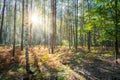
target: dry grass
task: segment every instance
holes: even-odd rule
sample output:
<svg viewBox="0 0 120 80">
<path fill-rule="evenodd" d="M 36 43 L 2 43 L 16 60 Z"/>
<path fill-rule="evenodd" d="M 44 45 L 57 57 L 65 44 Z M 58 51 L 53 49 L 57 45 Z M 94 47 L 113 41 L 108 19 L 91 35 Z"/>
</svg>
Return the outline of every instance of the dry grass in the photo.
<svg viewBox="0 0 120 80">
<path fill-rule="evenodd" d="M 55 53 L 56 54 L 49 54 L 49 50 L 48 48 L 40 47 L 36 46 L 38 47 L 34 47 L 30 49 L 29 50 L 29 60 L 31 67 L 34 67 L 35 65 L 35 61 L 33 55 L 34 53 L 37 56 L 38 64 L 41 69 L 42 69 L 42 65 L 43 66 L 47 68 L 49 69 L 47 70 L 54 71 L 51 73 L 55 73 L 53 72 L 58 73 L 55 75 L 58 75 L 58 77 L 64 76 L 64 79 L 61 80 L 85 80 L 84 77 L 78 74 L 72 70 L 72 69 L 65 65 L 63 65 L 63 63 L 67 63 L 68 62 L 70 58 L 74 57 L 74 53 L 73 51 L 75 50 L 69 50 L 68 48 L 62 47 L 56 48 Z M 0 60 L 0 70 L 5 69 L 7 69 L 10 65 L 8 64 L 14 64 L 11 62 L 12 54 L 11 56 L 12 50 L 10 47 L 7 47 L 5 51 L 5 48 L 0 48 L 3 50 L 0 50 L 0 54 L 1 52 L 0 57 L 1 57 Z M 26 64 L 25 53 L 25 49 L 24 51 L 20 51 L 20 48 L 16 48 L 15 57 L 14 56 L 15 62 L 19 63 L 18 67 L 23 67 L 24 69 Z M 24 76 L 24 73 L 19 73 L 21 72 L 17 71 L 19 69 L 16 69 L 16 71 L 8 71 L 6 74 L 6 76 L 18 76 L 18 77 L 22 75 L 23 74 Z M 47 75 L 47 71 L 46 74 L 43 75 Z"/>
</svg>

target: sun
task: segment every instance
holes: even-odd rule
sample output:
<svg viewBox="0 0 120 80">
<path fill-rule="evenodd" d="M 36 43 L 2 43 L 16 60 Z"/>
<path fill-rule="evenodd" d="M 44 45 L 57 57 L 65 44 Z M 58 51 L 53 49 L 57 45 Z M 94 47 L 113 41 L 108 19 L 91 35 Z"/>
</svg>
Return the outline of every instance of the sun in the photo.
<svg viewBox="0 0 120 80">
<path fill-rule="evenodd" d="M 39 21 L 38 15 L 35 13 L 34 13 L 31 18 L 31 22 L 34 24 L 37 24 Z"/>
</svg>

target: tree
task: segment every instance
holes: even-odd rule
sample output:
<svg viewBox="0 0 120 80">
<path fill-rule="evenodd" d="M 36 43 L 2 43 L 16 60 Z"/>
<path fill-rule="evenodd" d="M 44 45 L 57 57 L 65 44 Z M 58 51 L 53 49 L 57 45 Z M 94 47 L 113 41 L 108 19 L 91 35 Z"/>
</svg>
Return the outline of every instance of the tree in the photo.
<svg viewBox="0 0 120 80">
<path fill-rule="evenodd" d="M 88 45 L 87 43 L 88 46 L 88 50 L 90 51 L 91 43 L 91 33 L 89 29 L 88 34 L 88 39 L 87 37 L 88 41 Z M 88 8 L 89 14 L 88 18 L 89 16 L 89 22 L 90 20 L 90 1 L 87 0 Z"/>
<path fill-rule="evenodd" d="M 119 55 L 118 42 L 118 0 L 115 0 L 115 52 L 116 56 L 115 56 L 117 60 L 118 55 L 117 57 L 118 53 Z"/>
<path fill-rule="evenodd" d="M 29 44 L 31 47 L 32 41 L 32 21 L 31 19 L 30 26 L 30 40 Z M 32 11 L 33 5 L 33 0 L 31 0 L 31 6 L 30 4 L 31 8 L 31 15 L 33 15 Z"/>
<path fill-rule="evenodd" d="M 24 28 L 24 0 L 22 0 L 22 26 L 21 39 L 21 50 L 23 50 L 23 40 Z"/>
<path fill-rule="evenodd" d="M 75 47 L 77 53 L 78 40 L 78 0 L 76 0 L 75 7 Z"/>
<path fill-rule="evenodd" d="M 15 51 L 16 39 L 16 10 L 17 4 L 16 6 L 17 0 L 15 0 L 15 4 L 14 11 L 14 36 L 13 49 L 13 58 L 15 55 Z"/>
<path fill-rule="evenodd" d="M 46 12 L 45 9 L 46 9 L 45 5 L 46 7 L 46 1 L 44 0 L 43 3 L 43 19 L 44 23 L 43 21 L 44 25 L 43 23 L 44 33 L 44 46 L 46 46 L 46 40 L 47 42 L 46 37 L 46 14 L 45 16 Z"/>
<path fill-rule="evenodd" d="M 56 0 L 51 0 L 51 9 L 52 15 L 52 19 L 51 32 L 51 52 L 54 53 L 55 40 L 55 32 L 56 22 L 55 19 L 56 21 L 55 17 L 56 19 L 55 15 L 56 17 L 55 12 L 56 14 L 55 9 L 55 4 Z"/>
<path fill-rule="evenodd" d="M 60 14 L 61 12 L 60 17 L 61 15 L 60 20 L 60 36 L 59 34 L 60 38 L 59 42 L 60 40 L 60 45 L 63 43 L 61 42 L 62 40 L 62 26 L 63 22 L 62 24 L 63 20 L 63 19 L 62 15 L 63 17 L 62 12 L 63 12 L 62 9 L 63 5 L 62 4 L 63 0 L 61 2 L 61 9 Z"/>
<path fill-rule="evenodd" d="M 70 25 L 69 21 L 70 23 L 70 19 L 69 6 L 69 0 L 66 2 L 68 3 L 67 14 L 67 23 L 66 21 L 67 25 L 68 32 L 67 32 L 69 44 L 69 50 L 71 46 L 70 43 Z"/>
<path fill-rule="evenodd" d="M 54 13 L 55 17 L 54 20 L 55 18 L 54 25 L 55 25 L 54 28 L 54 49 L 56 45 L 56 41 L 57 35 L 56 36 L 57 32 L 56 19 L 56 15 L 57 17 L 56 12 L 57 14 L 56 7 L 57 1 L 55 0 L 54 3 Z"/>
<path fill-rule="evenodd" d="M 25 52 L 26 60 L 26 69 L 27 73 L 31 73 L 30 68 L 29 59 L 28 46 L 28 30 L 29 24 L 28 20 L 29 22 L 28 18 L 29 20 L 28 11 L 28 0 L 26 0 L 26 27 L 25 31 L 26 35 L 25 34 L 26 38 L 25 41 L 26 53 Z"/>
<path fill-rule="evenodd" d="M 4 18 L 4 14 L 5 10 L 6 0 L 4 0 L 3 4 L 2 15 L 1 23 L 0 28 L 0 44 L 2 44 L 2 34 L 3 26 Z"/>
<path fill-rule="evenodd" d="M 81 27 L 80 29 L 83 30 L 84 26 L 84 0 L 82 0 L 81 5 L 81 19 L 80 23 Z M 82 48 L 84 45 L 85 40 L 84 42 L 84 36 L 82 32 L 81 32 L 80 36 L 81 40 L 80 38 L 81 42 L 80 40 L 81 44 Z"/>
</svg>

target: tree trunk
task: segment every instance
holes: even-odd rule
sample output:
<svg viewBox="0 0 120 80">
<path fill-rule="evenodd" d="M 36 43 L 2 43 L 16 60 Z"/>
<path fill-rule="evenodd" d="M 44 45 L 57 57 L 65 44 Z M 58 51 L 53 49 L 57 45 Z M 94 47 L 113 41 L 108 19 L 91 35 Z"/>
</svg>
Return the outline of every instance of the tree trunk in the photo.
<svg viewBox="0 0 120 80">
<path fill-rule="evenodd" d="M 62 4 L 61 6 L 61 11 L 60 24 L 60 45 L 62 45 L 62 19 L 63 21 L 62 15 L 62 11 L 63 13 L 62 8 Z M 63 0 L 62 1 L 63 3 Z"/>
<path fill-rule="evenodd" d="M 87 37 L 88 41 L 88 45 L 87 43 L 88 47 L 89 52 L 90 51 L 91 45 L 91 32 L 89 31 L 87 35 L 88 35 L 88 39 Z"/>
<path fill-rule="evenodd" d="M 84 26 L 84 0 L 82 0 L 81 6 L 82 4 L 81 11 L 82 9 L 81 13 L 82 17 L 81 18 L 81 30 L 83 30 Z M 81 40 L 80 38 L 81 42 L 80 40 L 81 44 L 82 48 L 84 45 L 84 41 L 85 43 L 84 39 L 84 35 L 82 34 L 80 34 L 81 38 L 80 36 Z"/>
<path fill-rule="evenodd" d="M 23 50 L 23 40 L 24 28 L 24 0 L 22 0 L 22 27 L 21 40 L 21 50 Z"/>
<path fill-rule="evenodd" d="M 54 28 L 54 49 L 56 45 L 57 44 L 56 41 L 57 36 L 57 32 L 56 29 L 57 31 L 56 20 L 56 5 L 57 1 L 55 0 L 54 1 L 54 13 L 55 17 L 54 20 L 55 18 L 54 25 L 55 25 Z"/>
<path fill-rule="evenodd" d="M 32 21 L 31 19 L 30 26 L 30 40 L 29 44 L 31 47 L 32 43 Z M 31 15 L 33 15 L 32 13 L 32 9 L 33 5 L 32 7 L 33 0 L 31 0 Z"/>
<path fill-rule="evenodd" d="M 88 45 L 87 43 L 88 47 L 89 52 L 90 51 L 91 45 L 91 32 L 89 31 L 87 35 L 88 35 Z M 88 9 L 89 13 L 90 13 L 90 5 L 89 1 L 87 0 L 88 5 Z M 90 14 L 89 14 L 88 18 L 89 16 L 89 22 L 90 20 Z"/>
<path fill-rule="evenodd" d="M 26 59 L 26 69 L 27 73 L 28 73 L 32 72 L 30 70 L 29 58 L 28 47 L 28 29 L 29 25 L 28 18 L 29 20 L 28 11 L 28 0 L 26 0 L 26 27 L 25 31 L 26 35 L 24 36 L 26 36 L 25 43 L 26 51 L 25 55 Z"/>
<path fill-rule="evenodd" d="M 117 59 L 119 54 L 118 43 L 118 0 L 115 0 L 115 31 L 116 29 L 115 34 L 115 54 L 116 62 L 117 64 Z"/>
<path fill-rule="evenodd" d="M 69 0 L 68 0 L 68 4 L 67 15 L 67 22 L 68 32 L 68 36 L 69 46 L 69 50 L 71 46 L 70 45 L 70 27 L 69 22 L 70 18 L 69 20 L 70 17 L 69 12 Z"/>
<path fill-rule="evenodd" d="M 78 40 L 78 0 L 76 0 L 75 7 L 75 49 L 77 53 Z"/>
<path fill-rule="evenodd" d="M 97 45 L 96 40 L 96 27 L 94 29 L 93 41 L 94 41 L 94 47 L 98 46 Z M 93 25 L 95 26 L 97 25 Z"/>
<path fill-rule="evenodd" d="M 16 6 L 17 0 L 15 0 L 15 4 L 14 11 L 14 36 L 13 49 L 13 58 L 15 55 L 15 50 L 16 38 L 16 10 L 17 4 Z"/>
<path fill-rule="evenodd" d="M 6 0 L 4 0 L 3 4 L 4 3 L 3 5 L 2 14 L 1 24 L 0 29 L 0 44 L 2 44 L 2 32 L 4 19 L 4 14 L 5 10 Z"/>
<path fill-rule="evenodd" d="M 55 0 L 51 0 L 51 9 L 52 15 L 52 19 L 51 32 L 51 53 L 54 53 L 54 49 L 55 41 L 55 30 L 56 23 L 55 19 L 56 21 L 55 16 L 56 16 L 55 13 L 55 3 L 56 1 Z"/>
</svg>

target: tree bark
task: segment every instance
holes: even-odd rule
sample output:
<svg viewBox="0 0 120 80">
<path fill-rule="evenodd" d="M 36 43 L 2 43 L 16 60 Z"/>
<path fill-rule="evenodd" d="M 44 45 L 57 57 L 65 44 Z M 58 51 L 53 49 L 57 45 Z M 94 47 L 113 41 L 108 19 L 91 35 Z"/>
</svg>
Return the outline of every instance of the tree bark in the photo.
<svg viewBox="0 0 120 80">
<path fill-rule="evenodd" d="M 26 59 L 26 69 L 27 73 L 28 73 L 32 72 L 30 70 L 29 58 L 29 54 L 28 49 L 29 49 L 28 44 L 28 29 L 29 25 L 28 18 L 29 20 L 28 11 L 28 0 L 26 0 L 26 27 L 25 31 L 26 35 L 25 43 L 26 51 L 25 55 Z"/>
<path fill-rule="evenodd" d="M 30 40 L 29 44 L 31 47 L 32 43 L 32 21 L 31 19 L 30 26 Z M 32 6 L 33 0 L 31 0 L 31 6 L 30 4 L 31 8 L 31 15 L 34 15 L 32 14 L 32 10 L 33 4 Z"/>
<path fill-rule="evenodd" d="M 44 31 L 44 47 L 46 47 L 46 18 L 45 14 L 46 14 L 45 8 L 46 4 L 45 6 L 46 3 L 45 0 L 43 2 L 43 17 L 44 25 L 43 23 Z"/>
<path fill-rule="evenodd" d="M 69 22 L 70 18 L 69 20 L 70 17 L 69 12 L 69 0 L 68 0 L 68 4 L 67 15 L 67 22 L 68 32 L 68 36 L 69 46 L 69 50 L 71 46 L 70 45 L 70 27 Z"/>
<path fill-rule="evenodd" d="M 63 19 L 62 14 L 63 10 L 62 12 L 62 4 L 61 7 L 61 11 L 60 24 L 60 45 L 62 45 L 62 23 Z M 63 3 L 63 0 L 62 1 Z"/>
<path fill-rule="evenodd" d="M 88 48 L 89 52 L 90 51 L 91 45 L 91 32 L 89 31 L 87 35 L 88 35 L 87 38 L 88 36 L 87 40 L 88 38 L 88 44 L 87 42 Z M 90 13 L 90 5 L 89 1 L 87 0 L 88 5 L 88 9 L 89 13 Z M 88 18 L 89 16 L 89 22 L 90 20 L 90 14 L 89 14 Z"/>
<path fill-rule="evenodd" d="M 119 54 L 119 49 L 118 49 L 118 0 L 115 0 L 115 58 L 116 58 L 116 62 Z M 117 63 L 117 62 L 116 63 Z"/>
<path fill-rule="evenodd" d="M 56 22 L 55 19 L 56 21 L 55 17 L 56 19 L 55 15 L 56 17 L 55 12 L 55 4 L 56 0 L 51 0 L 51 9 L 52 15 L 52 19 L 51 32 L 51 53 L 54 53 L 55 40 L 55 30 Z"/>
<path fill-rule="evenodd" d="M 0 44 L 4 43 L 2 41 L 2 32 L 4 19 L 4 14 L 5 10 L 6 0 L 4 0 L 3 4 L 2 15 L 1 23 L 0 28 Z"/>
<path fill-rule="evenodd" d="M 56 41 L 57 36 L 57 32 L 56 29 L 57 31 L 56 20 L 56 12 L 57 14 L 56 9 L 56 5 L 57 1 L 55 0 L 54 1 L 54 13 L 55 17 L 54 20 L 55 18 L 54 25 L 55 25 L 54 28 L 54 49 L 57 44 Z"/>
<path fill-rule="evenodd" d="M 14 36 L 13 49 L 13 58 L 15 55 L 15 51 L 16 39 L 16 10 L 17 4 L 16 6 L 17 0 L 15 0 L 15 4 L 14 11 Z"/>
<path fill-rule="evenodd" d="M 24 0 L 22 0 L 22 27 L 21 40 L 21 50 L 23 50 L 23 40 L 24 28 Z"/>
<path fill-rule="evenodd" d="M 78 0 L 76 0 L 75 7 L 75 49 L 77 53 L 78 40 Z"/>
<path fill-rule="evenodd" d="M 81 13 L 82 17 L 81 15 L 81 31 L 84 27 L 84 0 L 82 0 L 81 6 L 82 4 L 81 11 L 82 9 Z M 82 34 L 80 34 L 81 38 L 80 36 L 81 40 L 80 38 L 81 42 L 80 40 L 81 44 L 82 48 L 84 45 L 84 41 L 85 43 L 84 39 L 84 35 Z"/>
</svg>

